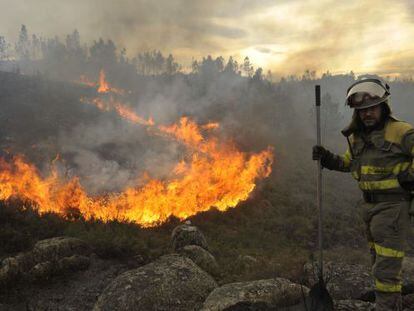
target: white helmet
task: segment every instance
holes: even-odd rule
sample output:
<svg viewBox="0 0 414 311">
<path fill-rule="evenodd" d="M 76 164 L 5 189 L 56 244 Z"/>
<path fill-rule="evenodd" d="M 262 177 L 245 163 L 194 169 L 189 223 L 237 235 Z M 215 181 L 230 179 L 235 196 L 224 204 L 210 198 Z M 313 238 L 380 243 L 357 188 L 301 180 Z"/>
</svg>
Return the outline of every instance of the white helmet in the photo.
<svg viewBox="0 0 414 311">
<path fill-rule="evenodd" d="M 378 105 L 388 100 L 390 96 L 389 86 L 385 83 L 378 79 L 368 78 L 356 82 L 349 87 L 347 91 L 347 95 L 346 104 L 352 108 L 359 109 L 363 109 L 374 106 Z"/>
</svg>

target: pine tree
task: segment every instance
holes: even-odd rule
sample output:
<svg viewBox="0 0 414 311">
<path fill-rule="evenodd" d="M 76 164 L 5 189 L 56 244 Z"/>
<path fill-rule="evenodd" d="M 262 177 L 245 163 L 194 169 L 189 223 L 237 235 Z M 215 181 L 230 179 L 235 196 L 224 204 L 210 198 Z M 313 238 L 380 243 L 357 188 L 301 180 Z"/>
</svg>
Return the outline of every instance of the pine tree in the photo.
<svg viewBox="0 0 414 311">
<path fill-rule="evenodd" d="M 25 25 L 22 25 L 19 34 L 19 38 L 15 48 L 17 56 L 19 60 L 26 60 L 30 59 L 30 42 L 27 29 Z"/>
</svg>

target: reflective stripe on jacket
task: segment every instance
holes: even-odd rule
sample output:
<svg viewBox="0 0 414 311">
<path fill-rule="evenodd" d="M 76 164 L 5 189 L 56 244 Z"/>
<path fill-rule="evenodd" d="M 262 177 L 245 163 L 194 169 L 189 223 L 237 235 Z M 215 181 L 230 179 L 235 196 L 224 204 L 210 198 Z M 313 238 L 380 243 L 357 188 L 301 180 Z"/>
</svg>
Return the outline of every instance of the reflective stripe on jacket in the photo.
<svg viewBox="0 0 414 311">
<path fill-rule="evenodd" d="M 362 191 L 378 191 L 388 193 L 401 193 L 405 191 L 400 187 L 397 177 L 400 172 L 407 170 L 414 176 L 414 168 L 412 160 L 414 156 L 414 128 L 409 124 L 395 119 L 391 117 L 386 121 L 384 128 L 379 130 L 375 130 L 368 134 L 359 133 L 355 133 L 350 136 L 350 145 L 352 152 L 349 148 L 343 156 L 336 156 L 329 168 L 335 170 L 351 172 L 353 177 L 357 180 Z"/>
</svg>

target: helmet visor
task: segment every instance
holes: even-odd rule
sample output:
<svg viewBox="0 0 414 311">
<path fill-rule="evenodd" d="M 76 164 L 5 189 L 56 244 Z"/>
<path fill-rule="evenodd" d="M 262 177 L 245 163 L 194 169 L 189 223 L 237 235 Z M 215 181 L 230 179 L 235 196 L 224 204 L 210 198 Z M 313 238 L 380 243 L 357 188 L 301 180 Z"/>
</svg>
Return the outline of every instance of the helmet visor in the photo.
<svg viewBox="0 0 414 311">
<path fill-rule="evenodd" d="M 380 85 L 374 82 L 368 81 L 363 81 L 361 82 L 356 84 L 351 88 L 348 91 L 347 97 L 348 95 L 348 97 L 354 94 L 355 93 L 364 92 L 362 93 L 367 93 L 381 97 L 383 97 L 387 91 Z"/>
<path fill-rule="evenodd" d="M 352 108 L 358 109 L 362 109 L 374 106 L 379 104 L 387 100 L 389 96 L 389 92 L 383 87 L 377 83 L 370 81 L 363 81 L 356 84 L 348 90 L 347 99 L 347 104 Z"/>
<path fill-rule="evenodd" d="M 366 108 L 377 105 L 384 101 L 384 99 L 374 94 L 363 92 L 359 92 L 351 95 L 348 99 L 348 103 L 351 108 L 360 109 Z"/>
</svg>

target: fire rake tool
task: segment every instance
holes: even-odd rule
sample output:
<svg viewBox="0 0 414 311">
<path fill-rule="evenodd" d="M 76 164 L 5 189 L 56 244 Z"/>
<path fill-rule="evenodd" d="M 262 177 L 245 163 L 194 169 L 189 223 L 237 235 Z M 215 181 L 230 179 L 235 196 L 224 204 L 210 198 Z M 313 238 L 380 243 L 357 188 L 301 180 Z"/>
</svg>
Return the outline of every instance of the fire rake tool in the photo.
<svg viewBox="0 0 414 311">
<path fill-rule="evenodd" d="M 323 245 L 322 222 L 323 217 L 322 208 L 322 171 L 321 160 L 319 159 L 317 163 L 317 205 L 319 214 L 318 223 L 318 248 L 319 252 L 318 273 L 318 281 L 310 290 L 309 295 L 310 311 L 328 311 L 333 310 L 333 301 L 326 287 L 326 282 L 323 275 Z M 316 118 L 317 136 L 317 145 L 321 145 L 321 131 L 320 108 L 321 104 L 320 85 L 315 85 Z"/>
</svg>

